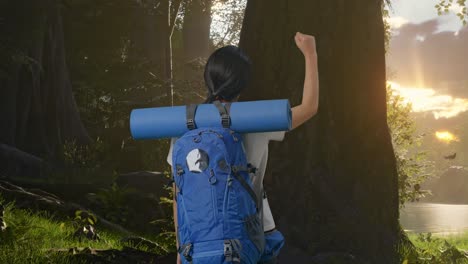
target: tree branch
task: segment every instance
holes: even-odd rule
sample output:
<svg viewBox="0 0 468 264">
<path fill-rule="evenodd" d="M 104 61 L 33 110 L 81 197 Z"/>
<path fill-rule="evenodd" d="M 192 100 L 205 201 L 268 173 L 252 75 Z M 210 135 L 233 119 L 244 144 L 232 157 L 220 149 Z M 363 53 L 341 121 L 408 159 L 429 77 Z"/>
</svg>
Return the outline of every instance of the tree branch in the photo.
<svg viewBox="0 0 468 264">
<path fill-rule="evenodd" d="M 175 22 L 177 18 L 177 16 L 179 12 L 182 0 L 175 0 L 172 4 L 174 8 L 171 8 L 170 20 L 169 29 L 169 37 L 172 37 L 173 31 L 175 26 Z"/>
</svg>

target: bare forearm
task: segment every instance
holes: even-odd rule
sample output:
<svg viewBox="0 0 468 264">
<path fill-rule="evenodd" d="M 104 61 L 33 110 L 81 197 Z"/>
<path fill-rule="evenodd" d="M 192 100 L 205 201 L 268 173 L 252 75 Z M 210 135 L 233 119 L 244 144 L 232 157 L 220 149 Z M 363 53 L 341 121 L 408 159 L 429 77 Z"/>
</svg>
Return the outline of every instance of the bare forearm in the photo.
<svg viewBox="0 0 468 264">
<path fill-rule="evenodd" d="M 319 96 L 319 87 L 318 72 L 317 57 L 316 53 L 313 53 L 305 55 L 305 76 L 304 83 L 302 100 L 301 104 L 297 106 L 292 108 L 292 117 L 293 115 L 292 130 L 299 126 L 312 117 L 316 114 L 318 110 Z"/>
<path fill-rule="evenodd" d="M 318 109 L 318 101 L 319 103 L 318 96 L 319 90 L 318 73 L 317 60 L 317 56 L 315 53 L 305 57 L 305 74 L 304 88 L 303 92 L 302 105 L 307 109 L 309 113 L 315 114 Z"/>
</svg>

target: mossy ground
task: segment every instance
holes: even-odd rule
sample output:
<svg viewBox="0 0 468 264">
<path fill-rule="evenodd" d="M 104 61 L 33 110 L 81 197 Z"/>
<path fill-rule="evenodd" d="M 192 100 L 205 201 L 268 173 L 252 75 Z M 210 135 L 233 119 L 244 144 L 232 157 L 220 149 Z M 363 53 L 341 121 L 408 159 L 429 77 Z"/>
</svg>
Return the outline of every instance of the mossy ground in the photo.
<svg viewBox="0 0 468 264">
<path fill-rule="evenodd" d="M 53 216 L 43 212 L 38 213 L 20 209 L 16 209 L 13 204 L 7 204 L 4 215 L 4 219 L 7 224 L 7 229 L 0 233 L 0 263 L 18 264 L 31 263 L 79 263 L 79 261 L 70 258 L 68 254 L 62 254 L 68 249 L 79 248 L 77 249 L 90 248 L 100 250 L 115 249 L 120 250 L 126 247 L 134 247 L 120 241 L 123 235 L 110 231 L 97 229 L 100 237 L 99 241 L 94 241 L 84 238 L 80 240 L 73 235 L 77 228 L 73 221 L 60 221 Z M 137 249 L 145 251 L 145 249 L 140 247 Z M 153 250 L 152 253 L 160 253 Z M 61 250 L 63 253 L 56 253 Z"/>
</svg>

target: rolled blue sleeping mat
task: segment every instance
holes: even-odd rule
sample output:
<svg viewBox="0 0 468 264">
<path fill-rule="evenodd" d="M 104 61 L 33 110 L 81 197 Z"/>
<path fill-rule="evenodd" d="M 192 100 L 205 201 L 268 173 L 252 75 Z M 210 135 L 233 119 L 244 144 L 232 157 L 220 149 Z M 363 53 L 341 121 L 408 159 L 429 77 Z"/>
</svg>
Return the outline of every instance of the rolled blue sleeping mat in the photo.
<svg viewBox="0 0 468 264">
<path fill-rule="evenodd" d="M 237 132 L 242 133 L 269 132 L 274 131 L 286 131 L 291 129 L 292 123 L 292 115 L 289 101 L 285 99 L 279 100 L 270 100 L 237 102 L 233 102 L 230 109 L 231 129 Z M 131 133 L 134 139 L 155 139 L 175 137 L 179 137 L 188 131 L 186 116 L 186 106 L 175 106 L 171 107 L 164 107 L 137 109 L 132 110 L 130 117 L 130 127 Z M 194 119 L 197 128 L 206 127 L 222 127 L 220 113 L 214 104 L 199 104 Z"/>
</svg>

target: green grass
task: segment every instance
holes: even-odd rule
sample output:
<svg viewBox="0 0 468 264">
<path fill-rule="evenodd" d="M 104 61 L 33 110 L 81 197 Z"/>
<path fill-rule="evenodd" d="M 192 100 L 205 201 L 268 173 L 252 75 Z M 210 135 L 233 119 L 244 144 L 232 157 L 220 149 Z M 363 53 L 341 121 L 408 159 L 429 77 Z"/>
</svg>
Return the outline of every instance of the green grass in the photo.
<svg viewBox="0 0 468 264">
<path fill-rule="evenodd" d="M 460 250 L 468 250 L 468 232 L 458 234 L 450 235 L 440 235 L 432 234 L 430 237 L 433 239 L 432 243 L 427 241 L 420 235 L 422 234 L 410 233 L 408 234 L 410 239 L 415 246 L 422 248 L 434 249 L 435 245 L 436 246 L 445 240 L 452 245 L 456 247 Z M 423 235 L 427 237 L 428 233 Z"/>
<path fill-rule="evenodd" d="M 6 206 L 4 218 L 8 226 L 6 230 L 0 234 L 0 263 L 20 264 L 29 263 L 70 263 L 63 254 L 57 254 L 51 253 L 50 249 L 67 249 L 75 247 L 83 248 L 88 247 L 99 249 L 121 249 L 124 245 L 119 241 L 122 236 L 114 233 L 97 230 L 101 239 L 98 241 L 92 241 L 84 239 L 81 242 L 73 236 L 75 229 L 71 220 L 65 222 L 57 221 L 51 216 L 45 213 L 35 213 L 25 210 L 15 209 L 11 203 Z"/>
<path fill-rule="evenodd" d="M 455 264 L 465 263 L 468 264 L 468 232 L 460 234 L 452 235 L 433 235 L 429 233 L 418 234 L 416 233 L 408 233 L 408 236 L 411 242 L 417 247 L 418 255 L 416 256 L 408 256 L 406 264 Z"/>
<path fill-rule="evenodd" d="M 133 246 L 119 242 L 123 235 L 113 232 L 99 229 L 99 224 L 97 231 L 101 239 L 97 242 L 84 239 L 80 241 L 72 236 L 76 228 L 71 220 L 61 221 L 44 212 L 40 213 L 17 209 L 11 204 L 7 203 L 4 218 L 8 226 L 6 231 L 0 233 L 0 263 L 20 264 L 27 263 L 72 263 L 70 259 L 64 254 L 55 254 L 54 249 L 86 248 L 101 249 L 121 249 L 125 246 Z M 408 255 L 406 264 L 452 264 L 468 263 L 468 244 L 468 232 L 462 234 L 445 236 L 437 235 L 408 233 L 408 237 L 417 249 L 417 255 Z M 145 247 L 138 249 L 146 251 Z M 74 259 L 73 264 L 78 262 Z"/>
</svg>

